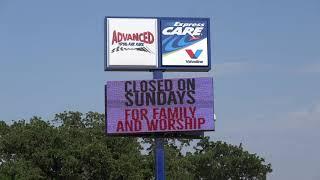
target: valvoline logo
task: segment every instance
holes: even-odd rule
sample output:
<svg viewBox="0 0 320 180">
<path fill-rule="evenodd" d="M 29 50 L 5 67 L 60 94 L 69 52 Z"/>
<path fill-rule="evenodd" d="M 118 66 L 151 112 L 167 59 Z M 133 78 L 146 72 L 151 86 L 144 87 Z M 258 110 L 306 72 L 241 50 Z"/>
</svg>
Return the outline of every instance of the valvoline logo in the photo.
<svg viewBox="0 0 320 180">
<path fill-rule="evenodd" d="M 196 50 L 196 52 L 192 52 L 194 51 L 190 49 L 187 49 L 185 50 L 191 59 L 198 59 L 201 54 L 203 50 L 201 49 Z"/>
<path fill-rule="evenodd" d="M 162 52 L 163 54 L 170 53 L 174 51 L 182 49 L 186 47 L 194 44 L 206 38 L 207 38 L 207 28 L 208 24 L 207 21 L 203 20 L 199 20 L 190 18 L 180 18 L 182 19 L 171 20 L 173 19 L 167 20 L 162 20 L 161 23 L 161 32 L 162 48 Z M 195 51 L 194 55 L 197 54 Z M 202 53 L 200 52 L 199 56 Z"/>
</svg>

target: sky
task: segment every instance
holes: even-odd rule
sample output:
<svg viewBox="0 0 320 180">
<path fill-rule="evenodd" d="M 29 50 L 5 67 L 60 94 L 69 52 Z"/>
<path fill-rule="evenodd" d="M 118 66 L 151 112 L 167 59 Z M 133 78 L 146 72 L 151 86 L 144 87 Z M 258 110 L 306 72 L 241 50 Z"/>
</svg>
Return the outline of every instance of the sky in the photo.
<svg viewBox="0 0 320 180">
<path fill-rule="evenodd" d="M 67 1 L 57 0 L 53 1 L 33 0 L 24 1 L 10 0 L 0 0 L 0 119 L 10 123 L 14 120 L 28 119 L 35 115 L 50 119 L 57 113 L 69 110 L 85 112 L 94 111 L 104 113 L 104 85 L 106 81 L 115 80 L 152 79 L 152 72 L 104 72 L 104 16 L 126 16 L 161 17 L 165 16 L 182 17 L 207 17 L 211 18 L 212 56 L 212 71 L 203 73 L 176 73 L 168 72 L 164 74 L 164 78 L 183 77 L 214 77 L 215 85 L 215 111 L 217 118 L 215 132 L 205 133 L 213 140 L 222 140 L 235 145 L 242 143 L 245 149 L 262 157 L 272 164 L 273 171 L 267 178 L 271 180 L 282 180 L 287 179 L 296 180 L 305 179 L 316 180 L 320 179 L 319 165 L 320 159 L 320 130 L 320 15 L 320 1 L 314 0 L 298 1 L 294 0 L 270 1 L 245 0 L 241 1 L 218 1 L 214 0 L 194 1 L 187 0 L 181 1 L 163 0 L 159 1 L 141 0 L 132 1 L 72 0 Z"/>
</svg>

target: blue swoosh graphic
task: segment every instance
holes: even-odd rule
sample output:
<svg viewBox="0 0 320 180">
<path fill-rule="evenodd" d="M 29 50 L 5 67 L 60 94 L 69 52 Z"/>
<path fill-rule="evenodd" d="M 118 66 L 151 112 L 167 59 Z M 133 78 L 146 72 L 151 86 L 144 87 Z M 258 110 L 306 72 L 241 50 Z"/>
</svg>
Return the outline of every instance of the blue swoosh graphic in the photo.
<svg viewBox="0 0 320 180">
<path fill-rule="evenodd" d="M 202 38 L 197 40 L 190 41 L 186 40 L 191 37 L 189 36 L 169 36 L 163 40 L 162 44 L 163 50 L 162 48 L 163 53 L 167 53 L 184 48 L 197 42 L 201 40 L 202 40 Z"/>
<path fill-rule="evenodd" d="M 169 36 L 170 37 L 168 37 L 163 40 L 162 39 L 162 44 L 165 44 L 171 39 L 173 38 Z"/>
<path fill-rule="evenodd" d="M 165 45 L 165 49 L 163 49 L 167 52 L 169 52 L 179 49 L 177 48 L 180 48 L 175 45 L 176 43 L 175 42 L 178 38 L 178 36 L 173 36 L 173 38 L 171 38 L 169 42 Z"/>
</svg>

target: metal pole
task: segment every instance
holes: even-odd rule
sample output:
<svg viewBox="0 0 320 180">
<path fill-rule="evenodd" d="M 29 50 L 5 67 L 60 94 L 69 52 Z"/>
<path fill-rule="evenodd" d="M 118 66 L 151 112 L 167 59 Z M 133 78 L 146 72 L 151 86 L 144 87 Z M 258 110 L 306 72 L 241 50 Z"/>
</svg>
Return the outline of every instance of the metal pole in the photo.
<svg viewBox="0 0 320 180">
<path fill-rule="evenodd" d="M 164 143 L 162 138 L 155 137 L 155 156 L 156 180 L 165 180 L 165 160 L 164 147 Z M 156 70 L 154 71 L 153 72 L 153 79 L 161 79 L 163 78 L 163 74 L 161 70 Z"/>
</svg>

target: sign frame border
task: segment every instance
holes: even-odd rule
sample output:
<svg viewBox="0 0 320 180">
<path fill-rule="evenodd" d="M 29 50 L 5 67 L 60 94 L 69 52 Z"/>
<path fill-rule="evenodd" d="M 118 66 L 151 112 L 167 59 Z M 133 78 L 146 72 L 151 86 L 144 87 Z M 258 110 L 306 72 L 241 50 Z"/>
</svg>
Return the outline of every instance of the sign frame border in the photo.
<svg viewBox="0 0 320 180">
<path fill-rule="evenodd" d="M 136 16 L 138 17 L 118 16 L 105 16 L 104 21 L 104 71 L 152 71 L 157 70 L 175 72 L 207 72 L 211 70 L 211 59 L 212 61 L 211 54 L 211 33 L 210 28 L 211 24 L 210 22 L 210 18 L 186 17 L 144 17 Z M 157 61 L 158 59 L 157 65 L 158 67 L 147 66 L 143 67 L 127 66 L 118 66 L 108 67 L 108 30 L 107 23 L 108 18 L 115 18 L 138 19 L 157 19 L 157 42 L 158 40 L 157 47 L 158 45 L 157 52 Z M 208 66 L 186 66 L 162 65 L 162 49 L 161 34 L 162 36 L 161 27 L 161 20 L 183 20 L 189 20 L 187 19 L 195 20 L 199 20 L 206 21 L 207 25 L 207 46 Z"/>
</svg>

